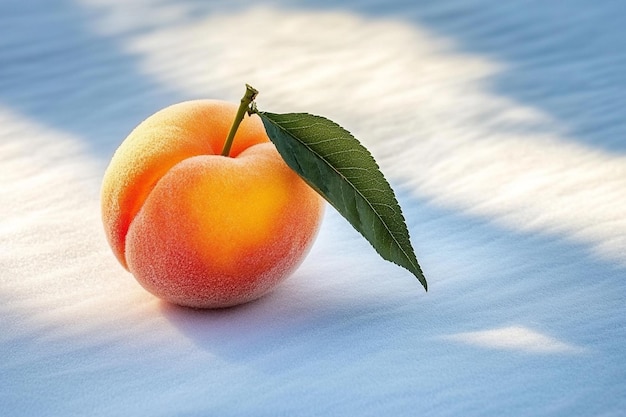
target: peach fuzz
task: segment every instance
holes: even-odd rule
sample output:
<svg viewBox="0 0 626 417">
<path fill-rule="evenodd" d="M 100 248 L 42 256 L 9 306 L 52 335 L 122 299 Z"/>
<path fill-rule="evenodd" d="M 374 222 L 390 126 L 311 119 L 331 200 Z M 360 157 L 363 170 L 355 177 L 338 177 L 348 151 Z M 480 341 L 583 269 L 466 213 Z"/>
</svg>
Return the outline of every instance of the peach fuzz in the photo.
<svg viewBox="0 0 626 417">
<path fill-rule="evenodd" d="M 323 212 L 323 199 L 286 165 L 267 136 L 258 115 L 246 116 L 238 129 L 228 157 L 220 154 L 238 108 L 234 104 L 210 100 L 198 100 L 173 105 L 152 115 L 133 130 L 116 151 L 104 175 L 101 195 L 102 217 L 108 242 L 120 263 L 131 272 L 142 286 L 158 297 L 173 303 L 198 308 L 227 307 L 256 299 L 270 290 L 294 271 L 306 255 L 317 233 Z"/>
</svg>

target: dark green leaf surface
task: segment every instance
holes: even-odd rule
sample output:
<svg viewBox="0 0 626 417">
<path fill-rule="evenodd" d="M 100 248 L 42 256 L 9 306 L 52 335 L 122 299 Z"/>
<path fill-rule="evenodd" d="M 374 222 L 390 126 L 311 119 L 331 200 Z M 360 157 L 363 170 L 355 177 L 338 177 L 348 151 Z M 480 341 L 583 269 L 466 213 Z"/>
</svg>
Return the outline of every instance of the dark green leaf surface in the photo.
<svg viewBox="0 0 626 417">
<path fill-rule="evenodd" d="M 366 238 L 383 258 L 404 267 L 415 275 L 426 289 L 427 284 L 412 248 L 407 227 L 399 205 L 392 189 L 368 150 L 347 131 L 335 123 L 325 118 L 304 113 L 277 114 L 258 111 L 268 135 L 287 164 L 315 189 Z"/>
</svg>

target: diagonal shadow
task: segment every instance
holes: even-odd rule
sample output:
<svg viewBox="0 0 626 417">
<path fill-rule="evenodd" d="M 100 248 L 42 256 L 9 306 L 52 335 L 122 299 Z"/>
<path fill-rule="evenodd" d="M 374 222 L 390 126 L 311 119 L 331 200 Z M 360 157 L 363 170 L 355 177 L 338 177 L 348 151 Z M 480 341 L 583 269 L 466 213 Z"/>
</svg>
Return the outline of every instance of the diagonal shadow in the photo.
<svg viewBox="0 0 626 417">
<path fill-rule="evenodd" d="M 567 136 L 586 144 L 614 152 L 626 152 L 626 123 L 621 112 L 626 106 L 626 59 L 622 18 L 626 13 L 626 3 L 613 0 L 560 2 L 542 2 L 535 0 L 508 2 L 485 0 L 436 2 L 378 1 L 339 3 L 323 0 L 295 2 L 290 0 L 282 0 L 277 3 L 283 8 L 345 10 L 368 16 L 409 20 L 454 40 L 456 48 L 492 58 L 506 65 L 506 70 L 492 77 L 488 82 L 494 93 L 540 109 L 559 121 L 568 131 Z M 119 48 L 125 42 L 124 35 L 100 37 L 89 26 L 97 17 L 97 11 L 88 11 L 67 0 L 35 0 L 27 3 L 16 0 L 8 0 L 0 3 L 0 18 L 4 34 L 0 42 L 0 102 L 42 123 L 76 134 L 98 151 L 107 151 L 145 116 L 166 105 L 186 98 L 140 72 L 137 59 Z M 235 1 L 228 4 L 187 0 L 188 16 L 183 17 L 192 21 L 200 16 L 228 9 L 258 6 L 258 2 Z"/>
<path fill-rule="evenodd" d="M 138 71 L 137 61 L 133 56 L 123 52 L 117 42 L 121 39 L 97 36 L 89 25 L 93 19 L 92 15 L 69 0 L 35 0 L 27 2 L 16 0 L 7 0 L 0 3 L 0 25 L 2 32 L 0 39 L 0 104 L 52 128 L 75 135 L 89 146 L 94 153 L 106 155 L 112 153 L 116 144 L 142 119 L 159 108 L 181 99 L 180 95 L 164 86 L 153 82 Z"/>
<path fill-rule="evenodd" d="M 448 1 L 443 2 L 395 0 L 340 3 L 329 0 L 310 0 L 300 1 L 284 0 L 279 2 L 284 7 L 351 11 L 367 16 L 398 19 L 416 23 L 453 41 L 456 49 L 491 58 L 506 65 L 503 71 L 486 81 L 487 88 L 491 88 L 494 94 L 509 97 L 520 103 L 537 108 L 551 116 L 567 129 L 567 135 L 589 146 L 620 153 L 626 152 L 626 120 L 623 116 L 626 106 L 626 50 L 626 33 L 623 29 L 626 12 L 626 2 L 618 0 L 579 0 L 564 2 L 546 2 L 538 0 L 525 0 L 504 2 L 496 0 Z"/>
<path fill-rule="evenodd" d="M 572 243 L 562 236 L 518 233 L 498 228 L 490 222 L 443 209 L 405 193 L 400 195 L 423 268 L 432 280 L 429 296 L 415 296 L 420 289 L 410 276 L 363 261 L 366 244 L 353 242 L 351 231 L 342 228 L 343 220 L 330 216 L 328 229 L 341 244 L 327 240 L 317 255 L 326 260 L 339 252 L 344 259 L 321 263 L 306 274 L 300 273 L 290 285 L 272 297 L 299 297 L 298 301 L 278 310 L 271 298 L 233 310 L 218 312 L 195 312 L 163 306 L 163 314 L 195 344 L 233 362 L 255 363 L 267 374 L 289 375 L 287 367 L 311 376 L 341 368 L 344 375 L 362 376 L 361 370 L 391 352 L 406 360 L 389 365 L 389 371 L 426 376 L 434 388 L 444 392 L 458 380 L 441 370 L 456 364 L 467 382 L 476 370 L 497 364 L 481 382 L 497 393 L 508 373 L 529 363 L 506 353 L 499 360 L 465 347 L 450 348 L 436 337 L 454 332 L 521 324 L 539 328 L 556 337 L 602 353 L 588 357 L 583 365 L 545 360 L 535 362 L 539 377 L 529 386 L 517 379 L 508 392 L 530 390 L 547 393 L 557 385 L 565 393 L 589 384 L 588 399 L 608 388 L 620 402 L 624 386 L 624 302 L 624 269 L 593 257 L 585 246 Z M 7 35 L 0 39 L 0 101 L 43 123 L 78 135 L 102 155 L 144 115 L 179 98 L 178 94 L 152 82 L 140 73 L 132 56 L 120 52 L 115 38 L 100 39 L 84 26 L 90 19 L 84 12 L 63 0 L 23 2 L 9 0 L 0 4 L 0 19 Z M 521 101 L 526 100 L 566 122 L 579 140 L 616 151 L 624 151 L 616 133 L 623 132 L 623 123 L 598 112 L 570 121 L 572 114 L 594 108 L 601 101 L 619 109 L 618 87 L 608 92 L 592 83 L 602 79 L 617 87 L 624 86 L 624 75 L 610 72 L 598 79 L 598 59 L 586 68 L 573 40 L 605 21 L 602 47 L 596 52 L 605 53 L 622 39 L 615 26 L 621 4 L 607 2 L 608 9 L 597 8 L 587 21 L 582 17 L 593 8 L 580 0 L 572 15 L 582 20 L 579 28 L 570 28 L 546 43 L 525 41 L 550 29 L 551 15 L 573 16 L 561 5 L 544 4 L 531 7 L 476 0 L 469 7 L 458 1 L 456 6 L 418 3 L 350 5 L 360 13 L 393 16 L 403 10 L 403 18 L 415 19 L 458 40 L 461 47 L 491 55 L 511 64 L 510 70 L 493 81 L 494 88 Z M 559 61 L 574 68 L 562 78 L 564 69 L 541 60 L 536 48 L 551 50 L 560 39 L 566 46 Z M 563 106 L 562 101 L 571 97 L 571 81 L 578 78 L 593 97 Z M 376 289 L 361 300 L 350 298 L 351 283 L 342 276 L 361 280 Z M 324 284 L 335 298 L 312 301 L 306 294 Z M 130 363 L 138 379 L 146 378 L 148 365 Z M 574 415 L 593 411 L 593 402 L 580 401 Z M 365 395 L 358 383 L 334 392 Z M 70 372 L 60 372 L 58 382 L 80 383 Z M 80 363 L 90 363 L 92 351 L 75 353 Z M 596 130 L 606 116 L 616 131 Z M 348 7 L 322 2 L 309 2 L 309 7 Z M 21 381 L 23 370 L 18 369 L 4 377 Z M 464 392 L 468 398 L 477 392 L 470 387 Z M 287 387 L 287 392 L 295 395 L 297 387 Z M 344 262 L 355 269 L 338 269 Z M 621 68 L 621 61 L 609 67 Z M 386 287 L 377 285 L 385 278 Z M 496 17 L 506 15 L 501 23 Z"/>
<path fill-rule="evenodd" d="M 154 109 L 178 99 L 177 94 L 152 82 L 137 70 L 138 66 L 133 57 L 120 52 L 115 38 L 99 38 L 84 26 L 92 17 L 68 1 L 57 0 L 26 4 L 12 0 L 1 5 L 0 16 L 8 16 L 9 35 L 2 40 L 2 55 L 7 64 L 0 67 L 0 101 L 47 124 L 79 135 L 100 153 L 112 151 L 111 137 L 122 138 L 140 118 Z M 452 262 L 457 265 L 454 270 L 459 272 L 458 262 L 464 262 L 469 269 L 463 271 L 470 279 L 461 279 L 443 267 L 434 276 L 453 277 L 446 280 L 457 286 L 454 293 L 467 293 L 478 299 L 489 296 L 480 291 L 483 280 L 509 286 L 507 294 L 518 287 L 525 300 L 532 301 L 533 294 L 560 291 L 564 288 L 574 292 L 581 291 L 574 283 L 594 279 L 593 288 L 623 272 L 615 267 L 592 259 L 585 249 L 553 236 L 524 235 L 520 238 L 512 238 L 479 219 L 474 220 L 448 213 L 443 216 L 412 208 L 413 229 L 419 230 L 442 221 L 431 233 L 446 233 L 459 239 L 479 239 L 468 246 L 474 251 L 460 250 L 453 252 L 459 254 Z M 443 6 L 430 6 L 381 4 L 373 3 L 350 5 L 360 13 L 392 16 L 402 8 L 410 11 L 403 18 L 422 19 L 436 27 L 441 26 L 463 38 L 470 49 L 475 45 L 482 45 L 484 33 L 479 30 L 465 38 L 464 25 L 454 26 L 459 18 Z M 518 300 L 508 299 L 497 305 L 507 305 L 498 316 L 512 320 L 523 312 L 515 313 Z M 533 9 L 511 19 L 529 19 L 538 13 L 539 26 L 546 23 L 544 13 L 555 13 Z M 494 270 L 492 262 L 484 272 L 480 266 L 481 259 L 490 259 L 495 253 L 502 265 Z M 527 60 L 528 55 L 518 52 L 506 52 L 505 59 L 513 62 Z M 485 45 L 484 49 L 497 55 L 509 41 Z M 453 305 L 449 305 L 447 319 L 468 315 L 468 311 L 460 311 Z M 488 5 L 488 0 L 473 5 L 464 16 L 471 20 L 477 4 Z M 548 316 L 553 312 L 540 303 L 534 314 L 542 312 Z M 509 11 L 507 6 L 494 6 L 489 13 Z M 522 25 L 513 25 L 512 33 L 523 33 Z M 426 206 L 426 202 L 408 201 L 409 206 Z M 577 58 L 573 50 L 571 56 L 565 51 L 565 62 Z M 466 230 L 476 228 L 475 232 L 458 235 L 458 230 Z M 315 7 L 338 7 L 322 2 Z M 585 77 L 593 77 L 595 73 L 582 70 Z M 208 12 L 201 3 L 196 3 L 198 10 Z M 609 38 L 615 36 L 609 24 Z M 483 314 L 478 303 L 476 314 Z M 27 20 L 31 30 L 23 29 Z M 437 241 L 434 235 L 425 241 Z M 521 277 L 534 277 L 529 282 Z M 90 104 L 84 105 L 87 94 Z M 532 259 L 521 263 L 521 258 Z M 141 98 L 133 103 L 133 97 Z M 446 242 L 455 246 L 457 242 Z"/>
</svg>

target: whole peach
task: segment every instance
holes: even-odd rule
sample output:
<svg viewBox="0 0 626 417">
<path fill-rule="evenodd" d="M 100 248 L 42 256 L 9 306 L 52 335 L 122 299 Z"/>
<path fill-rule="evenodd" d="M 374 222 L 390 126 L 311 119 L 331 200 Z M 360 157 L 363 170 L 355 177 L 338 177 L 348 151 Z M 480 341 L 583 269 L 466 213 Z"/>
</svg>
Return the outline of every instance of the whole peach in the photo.
<svg viewBox="0 0 626 417">
<path fill-rule="evenodd" d="M 210 100 L 198 100 L 172 105 L 152 115 L 133 130 L 116 151 L 104 175 L 102 189 L 102 219 L 109 244 L 121 264 L 131 272 L 142 286 L 155 295 L 172 303 L 199 308 L 227 307 L 256 299 L 270 290 L 294 271 L 306 255 L 317 233 L 323 214 L 323 199 L 286 165 L 267 136 L 258 115 L 247 116 L 240 125 L 228 157 L 219 155 L 237 110 L 234 104 Z"/>
</svg>

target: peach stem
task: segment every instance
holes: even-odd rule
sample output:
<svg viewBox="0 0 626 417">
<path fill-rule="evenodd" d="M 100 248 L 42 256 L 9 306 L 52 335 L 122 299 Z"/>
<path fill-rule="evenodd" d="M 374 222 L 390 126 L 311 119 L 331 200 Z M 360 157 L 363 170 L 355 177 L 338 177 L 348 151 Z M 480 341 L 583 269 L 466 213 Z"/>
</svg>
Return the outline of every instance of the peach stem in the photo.
<svg viewBox="0 0 626 417">
<path fill-rule="evenodd" d="M 251 104 L 257 96 L 258 91 L 246 83 L 246 91 L 242 99 L 234 120 L 226 140 L 223 147 L 221 154 L 223 156 L 229 156 L 230 151 L 236 132 Z"/>
</svg>

